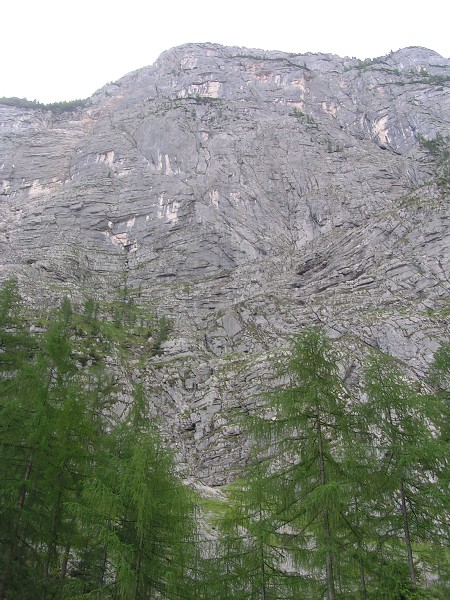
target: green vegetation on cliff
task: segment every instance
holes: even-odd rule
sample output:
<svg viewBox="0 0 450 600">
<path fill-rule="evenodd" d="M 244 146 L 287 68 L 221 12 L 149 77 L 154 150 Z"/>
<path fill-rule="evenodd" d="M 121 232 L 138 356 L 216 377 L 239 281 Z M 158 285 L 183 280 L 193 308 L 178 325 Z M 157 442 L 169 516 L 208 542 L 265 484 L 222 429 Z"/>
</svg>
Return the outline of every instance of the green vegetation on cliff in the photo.
<svg viewBox="0 0 450 600">
<path fill-rule="evenodd" d="M 69 101 L 63 101 L 51 103 L 42 103 L 36 100 L 29 100 L 25 98 L 11 97 L 0 97 L 0 104 L 11 106 L 18 108 L 27 108 L 45 110 L 53 110 L 59 112 L 69 112 L 87 106 L 89 101 L 88 99 L 77 99 Z"/>
<path fill-rule="evenodd" d="M 254 418 L 244 417 L 247 434 L 253 441 L 252 457 L 241 478 L 231 486 L 228 509 L 221 521 L 223 536 L 218 552 L 219 571 L 225 582 L 223 598 L 379 599 L 392 600 L 445 597 L 448 581 L 445 571 L 449 508 L 446 487 L 448 483 L 448 460 L 445 436 L 445 405 L 441 394 L 419 389 L 410 383 L 394 360 L 382 354 L 373 354 L 367 361 L 362 401 L 353 396 L 339 372 L 336 349 L 320 330 L 311 329 L 296 336 L 284 374 L 287 383 L 268 395 Z M 440 350 L 434 375 L 442 382 L 445 369 L 445 358 Z"/>
<path fill-rule="evenodd" d="M 420 598 L 443 599 L 447 591 L 448 459 L 446 452 L 449 354 L 447 345 L 438 350 L 427 385 L 411 384 L 395 360 L 377 353 L 368 358 L 362 392 L 357 398 L 347 387 L 338 367 L 340 357 L 334 344 L 318 329 L 306 330 L 295 338 L 282 374 L 283 384 L 266 396 L 253 417 L 243 416 L 243 425 L 252 444 L 250 460 L 228 492 L 227 500 L 210 503 L 208 510 L 216 535 L 211 539 L 200 499 L 177 475 L 174 458 L 162 441 L 142 386 L 132 379 L 129 349 L 153 357 L 170 331 L 169 323 L 145 313 L 128 302 L 101 307 L 91 300 L 78 312 L 66 298 L 60 309 L 37 321 L 23 303 L 14 282 L 7 282 L 0 290 L 0 600 L 56 599 L 139 600 L 148 598 L 207 599 L 416 600 Z M 117 370 L 129 371 L 126 391 L 119 382 Z M 126 396 L 129 404 L 119 416 L 117 408 Z M 104 357 L 117 356 L 116 369 Z"/>
<path fill-rule="evenodd" d="M 42 331 L 31 336 L 15 283 L 9 282 L 1 289 L 0 304 L 0 587 L 0 599 L 112 598 L 131 599 L 152 597 L 189 598 L 191 582 L 187 571 L 196 548 L 192 543 L 195 531 L 193 495 L 175 474 L 172 456 L 163 444 L 138 385 L 133 384 L 128 392 L 132 405 L 120 418 L 114 409 L 122 393 L 115 376 L 107 368 L 105 357 L 113 354 L 120 325 L 97 319 L 93 303 L 89 302 L 82 313 L 77 313 L 66 299 L 60 310 L 49 316 Z M 149 343 L 148 355 L 158 351 Z M 120 368 L 127 367 L 123 355 Z"/>
</svg>

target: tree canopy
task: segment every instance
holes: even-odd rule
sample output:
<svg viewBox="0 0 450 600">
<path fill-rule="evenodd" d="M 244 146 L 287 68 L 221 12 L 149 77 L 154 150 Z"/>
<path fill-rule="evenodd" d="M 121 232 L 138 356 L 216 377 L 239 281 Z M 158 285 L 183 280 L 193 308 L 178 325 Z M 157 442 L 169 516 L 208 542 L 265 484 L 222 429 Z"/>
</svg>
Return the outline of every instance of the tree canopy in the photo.
<svg viewBox="0 0 450 600">
<path fill-rule="evenodd" d="M 262 396 L 251 414 L 242 415 L 241 424 L 253 447 L 239 477 L 226 489 L 226 500 L 214 502 L 210 526 L 201 500 L 177 475 L 176 461 L 160 433 L 143 385 L 128 377 L 129 408 L 119 417 L 115 412 L 119 391 L 117 371 L 131 372 L 130 349 L 144 347 L 150 356 L 160 353 L 172 326 L 169 321 L 144 312 L 127 298 L 102 307 L 90 298 L 79 308 L 65 298 L 58 310 L 38 318 L 21 299 L 16 282 L 8 281 L 0 289 L 0 600 L 63 600 L 220 599 L 391 600 L 445 599 L 448 588 L 448 437 L 449 345 L 443 345 L 436 353 L 427 382 L 414 382 L 396 360 L 379 352 L 366 356 L 359 392 L 348 388 L 342 375 L 344 359 L 338 348 L 319 328 L 306 329 L 294 338 L 281 372 L 273 370 L 280 384 Z M 116 354 L 116 370 L 104 358 Z M 215 535 L 205 533 L 212 525 Z"/>
</svg>

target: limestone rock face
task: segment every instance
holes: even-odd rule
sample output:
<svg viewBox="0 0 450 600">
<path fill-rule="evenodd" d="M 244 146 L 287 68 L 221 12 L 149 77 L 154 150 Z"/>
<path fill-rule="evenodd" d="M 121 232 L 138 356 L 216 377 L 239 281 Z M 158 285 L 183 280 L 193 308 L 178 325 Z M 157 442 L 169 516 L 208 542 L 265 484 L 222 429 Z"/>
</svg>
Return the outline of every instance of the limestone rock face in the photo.
<svg viewBox="0 0 450 600">
<path fill-rule="evenodd" d="M 157 62 L 97 91 L 86 108 L 66 113 L 0 105 L 0 277 L 17 276 L 26 296 L 37 292 L 43 305 L 69 294 L 76 302 L 86 297 L 111 298 L 124 288 L 137 302 L 173 319 L 174 329 L 161 354 L 133 375 L 147 383 L 151 399 L 193 475 L 206 484 L 221 484 L 245 453 L 245 443 L 233 416 L 237 408 L 253 406 L 256 395 L 272 383 L 272 359 L 287 347 L 289 335 L 318 322 L 348 350 L 348 364 L 355 366 L 366 347 L 374 346 L 403 359 L 418 376 L 424 376 L 433 352 L 448 333 L 449 254 L 448 167 L 443 150 L 450 136 L 450 61 L 424 48 L 408 48 L 368 62 L 319 53 L 299 55 L 205 44 L 180 46 L 163 53 Z"/>
</svg>

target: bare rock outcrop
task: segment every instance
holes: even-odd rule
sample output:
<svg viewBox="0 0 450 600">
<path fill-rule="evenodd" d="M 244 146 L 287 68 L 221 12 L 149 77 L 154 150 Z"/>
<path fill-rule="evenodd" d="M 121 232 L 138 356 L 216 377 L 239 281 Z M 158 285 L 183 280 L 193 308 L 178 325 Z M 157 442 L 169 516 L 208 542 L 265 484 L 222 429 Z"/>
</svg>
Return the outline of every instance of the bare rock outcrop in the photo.
<svg viewBox="0 0 450 600">
<path fill-rule="evenodd" d="M 352 363 L 368 348 L 377 347 L 405 361 L 417 376 L 423 376 L 437 346 L 448 334 L 449 280 L 448 143 L 450 132 L 450 62 L 429 50 L 411 47 L 367 62 L 323 54 L 299 55 L 205 44 L 180 46 L 163 53 L 157 62 L 99 90 L 86 107 L 67 113 L 0 105 L 0 278 L 17 276 L 25 293 L 45 304 L 69 294 L 76 302 L 86 297 L 111 298 L 125 288 L 135 301 L 173 319 L 175 327 L 162 355 L 149 360 L 136 376 L 145 381 L 157 410 L 196 477 L 208 484 L 222 483 L 246 449 L 233 415 L 236 409 L 251 406 L 255 396 L 271 382 L 273 358 L 287 346 L 288 336 L 311 323 L 321 323 L 333 337 L 340 338 Z"/>
</svg>

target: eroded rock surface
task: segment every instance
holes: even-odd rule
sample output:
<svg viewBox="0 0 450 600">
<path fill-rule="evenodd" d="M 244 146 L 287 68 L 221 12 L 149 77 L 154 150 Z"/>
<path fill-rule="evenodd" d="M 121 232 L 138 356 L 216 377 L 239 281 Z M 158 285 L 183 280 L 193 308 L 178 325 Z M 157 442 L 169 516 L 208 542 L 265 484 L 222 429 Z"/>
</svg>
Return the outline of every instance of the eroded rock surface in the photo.
<svg viewBox="0 0 450 600">
<path fill-rule="evenodd" d="M 258 393 L 272 383 L 274 358 L 288 346 L 288 336 L 311 323 L 322 323 L 333 337 L 341 338 L 349 370 L 367 348 L 377 347 L 405 361 L 416 375 L 423 376 L 435 349 L 448 334 L 449 255 L 448 168 L 438 150 L 450 134 L 450 62 L 428 49 L 408 48 L 369 62 L 323 54 L 298 55 L 205 44 L 180 46 L 164 53 L 157 62 L 97 91 L 87 108 L 64 114 L 0 105 L 0 277 L 17 276 L 26 295 L 37 291 L 43 304 L 69 294 L 76 303 L 87 297 L 111 298 L 124 289 L 137 302 L 173 319 L 175 328 L 161 356 L 149 359 L 134 375 L 147 384 L 149 393 L 192 474 L 207 485 L 225 482 L 245 451 L 245 443 L 234 417 L 236 409 L 252 407 Z"/>
</svg>

